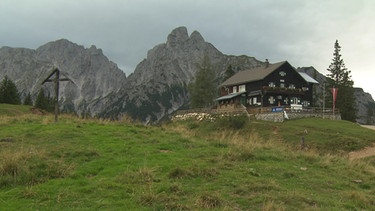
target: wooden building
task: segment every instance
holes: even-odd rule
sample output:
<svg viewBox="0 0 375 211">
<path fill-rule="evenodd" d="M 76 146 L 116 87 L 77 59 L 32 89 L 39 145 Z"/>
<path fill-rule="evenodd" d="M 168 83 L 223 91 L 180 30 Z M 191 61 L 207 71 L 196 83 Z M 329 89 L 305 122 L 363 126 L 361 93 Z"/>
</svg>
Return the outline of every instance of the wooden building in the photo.
<svg viewBox="0 0 375 211">
<path fill-rule="evenodd" d="M 313 107 L 313 85 L 318 83 L 317 81 L 305 73 L 299 72 L 286 61 L 277 63 L 273 64 L 266 63 L 266 65 L 262 67 L 241 71 L 237 73 L 222 83 L 220 86 L 221 97 L 217 98 L 218 104 L 218 109 L 222 109 L 235 108 L 239 106 L 244 107 L 275 107 L 280 106 L 301 109 L 304 107 Z"/>
</svg>

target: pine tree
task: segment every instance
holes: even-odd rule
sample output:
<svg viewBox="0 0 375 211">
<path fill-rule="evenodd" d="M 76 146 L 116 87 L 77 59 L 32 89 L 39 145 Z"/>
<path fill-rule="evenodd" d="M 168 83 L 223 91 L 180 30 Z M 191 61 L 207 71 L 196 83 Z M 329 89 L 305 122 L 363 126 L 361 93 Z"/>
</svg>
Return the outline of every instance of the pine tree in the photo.
<svg viewBox="0 0 375 211">
<path fill-rule="evenodd" d="M 27 105 L 33 105 L 32 98 L 31 99 L 31 95 L 32 94 L 28 93 L 24 100 L 24 103 L 22 104 Z"/>
<path fill-rule="evenodd" d="M 50 112 L 54 110 L 53 98 L 51 98 L 49 94 L 46 96 L 43 89 L 39 89 L 41 90 L 39 91 L 36 99 L 35 104 L 34 106 L 38 108 L 42 109 L 46 111 L 50 111 Z"/>
<path fill-rule="evenodd" d="M 212 106 L 216 93 L 215 73 L 212 67 L 210 60 L 206 54 L 205 56 L 198 68 L 198 70 L 195 76 L 195 81 L 189 85 L 190 99 L 191 107 L 194 108 L 199 108 Z"/>
<path fill-rule="evenodd" d="M 229 65 L 226 70 L 225 73 L 223 81 L 224 81 L 233 76 L 235 73 L 231 65 Z"/>
<path fill-rule="evenodd" d="M 14 82 L 7 77 L 6 75 L 0 84 L 0 103 L 17 104 L 21 104 L 20 96 L 16 86 Z"/>
<path fill-rule="evenodd" d="M 351 77 L 351 71 L 346 68 L 343 60 L 340 53 L 341 47 L 337 39 L 334 45 L 334 50 L 332 62 L 327 70 L 329 71 L 328 77 L 333 80 L 328 80 L 330 87 L 338 88 L 338 92 L 337 97 L 336 106 L 340 111 L 342 119 L 352 121 L 354 122 L 356 119 L 356 114 L 354 93 L 354 89 L 353 87 L 354 83 Z"/>
</svg>

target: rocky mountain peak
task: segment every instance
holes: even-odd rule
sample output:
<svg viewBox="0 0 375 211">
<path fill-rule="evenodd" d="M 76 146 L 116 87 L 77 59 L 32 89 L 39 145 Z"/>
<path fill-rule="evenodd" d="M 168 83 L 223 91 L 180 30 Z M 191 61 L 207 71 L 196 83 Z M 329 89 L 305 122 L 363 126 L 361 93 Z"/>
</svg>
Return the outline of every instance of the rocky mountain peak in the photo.
<svg viewBox="0 0 375 211">
<path fill-rule="evenodd" d="M 190 40 L 191 40 L 196 43 L 204 43 L 205 41 L 201 34 L 197 31 L 193 31 L 193 32 L 190 36 Z"/>
<path fill-rule="evenodd" d="M 189 39 L 188 32 L 186 27 L 179 27 L 175 29 L 168 35 L 167 40 L 167 45 L 173 47 L 179 44 L 184 42 Z"/>
</svg>

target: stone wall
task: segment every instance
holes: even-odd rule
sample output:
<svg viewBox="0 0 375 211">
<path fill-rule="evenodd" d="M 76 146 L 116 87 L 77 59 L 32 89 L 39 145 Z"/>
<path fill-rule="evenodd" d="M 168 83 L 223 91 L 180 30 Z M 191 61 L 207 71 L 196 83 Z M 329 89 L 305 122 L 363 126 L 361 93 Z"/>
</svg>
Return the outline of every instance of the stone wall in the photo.
<svg viewBox="0 0 375 211">
<path fill-rule="evenodd" d="M 265 112 L 253 114 L 250 115 L 242 109 L 231 110 L 231 112 L 225 110 L 213 109 L 194 109 L 190 110 L 184 110 L 176 112 L 172 120 L 177 120 L 196 119 L 200 121 L 206 119 L 212 121 L 218 116 L 224 116 L 233 115 L 231 116 L 239 115 L 243 115 L 245 114 L 251 118 L 255 117 L 256 120 L 260 120 L 274 122 L 282 122 L 286 119 L 292 119 L 309 118 L 314 117 L 335 120 L 341 120 L 341 115 L 338 113 L 334 114 L 330 113 L 324 113 L 318 112 L 289 111 L 285 112 L 286 111 L 280 112 Z"/>
<path fill-rule="evenodd" d="M 284 121 L 284 117 L 283 112 L 275 112 L 273 113 L 263 113 L 255 114 L 255 118 L 258 120 L 268 121 L 275 122 L 282 122 Z"/>
<path fill-rule="evenodd" d="M 325 113 L 323 118 L 323 113 L 309 112 L 286 112 L 286 116 L 284 112 L 270 112 L 268 113 L 261 113 L 255 114 L 255 118 L 258 120 L 268 121 L 275 122 L 282 122 L 286 119 L 292 119 L 309 118 L 314 117 L 327 119 L 336 120 L 341 120 L 341 115 L 339 114 Z"/>
</svg>

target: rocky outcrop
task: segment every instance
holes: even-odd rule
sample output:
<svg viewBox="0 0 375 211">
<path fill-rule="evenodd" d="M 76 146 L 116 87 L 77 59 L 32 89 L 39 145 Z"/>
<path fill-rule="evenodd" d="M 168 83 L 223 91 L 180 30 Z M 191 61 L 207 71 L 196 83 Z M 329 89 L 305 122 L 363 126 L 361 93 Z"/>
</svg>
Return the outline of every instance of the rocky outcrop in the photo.
<svg viewBox="0 0 375 211">
<path fill-rule="evenodd" d="M 125 74 L 118 68 L 116 64 L 110 61 L 103 54 L 102 50 L 92 46 L 87 49 L 83 47 L 64 39 L 61 39 L 44 45 L 35 50 L 20 48 L 1 47 L 0 52 L 0 79 L 6 75 L 15 82 L 22 97 L 29 93 L 31 93 L 35 100 L 37 94 L 41 87 L 47 89 L 53 96 L 53 85 L 49 84 L 41 85 L 42 81 L 47 77 L 50 71 L 53 66 L 58 67 L 64 76 L 72 80 L 72 82 L 64 82 L 60 84 L 60 103 L 62 111 L 74 112 L 78 113 L 90 111 L 90 113 L 94 114 L 102 110 L 104 105 L 103 103 L 97 103 L 100 99 L 105 97 L 111 93 L 118 91 L 125 82 L 126 78 Z"/>
<path fill-rule="evenodd" d="M 362 88 L 355 88 L 354 94 L 355 96 L 356 101 L 357 117 L 356 121 L 361 124 L 364 124 L 371 125 L 375 124 L 375 102 L 371 95 L 363 90 Z"/>
</svg>

